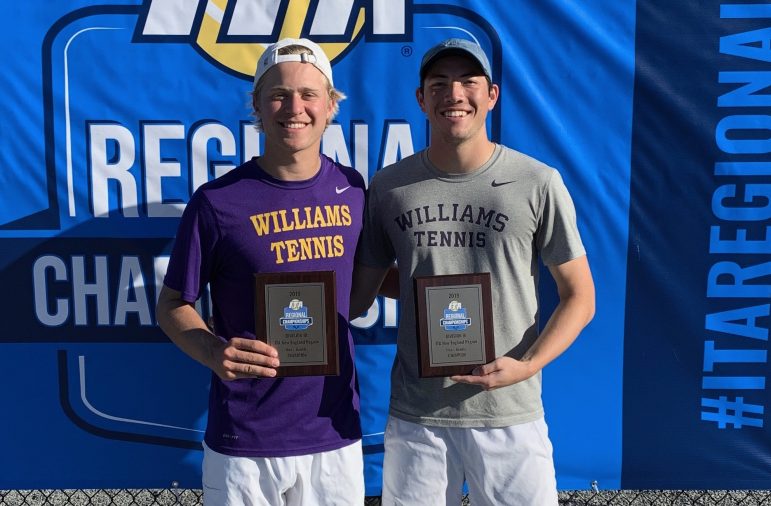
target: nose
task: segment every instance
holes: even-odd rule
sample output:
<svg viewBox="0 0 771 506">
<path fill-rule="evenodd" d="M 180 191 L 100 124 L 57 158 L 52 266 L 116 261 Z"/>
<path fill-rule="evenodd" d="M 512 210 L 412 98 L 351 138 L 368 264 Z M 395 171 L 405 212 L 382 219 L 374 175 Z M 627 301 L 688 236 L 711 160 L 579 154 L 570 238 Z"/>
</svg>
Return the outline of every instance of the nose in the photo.
<svg viewBox="0 0 771 506">
<path fill-rule="evenodd" d="M 463 97 L 463 92 L 462 83 L 459 81 L 452 81 L 449 86 L 447 91 L 446 100 L 452 103 L 456 103 L 461 101 Z"/>
<path fill-rule="evenodd" d="M 302 112 L 304 108 L 302 98 L 299 93 L 292 93 L 285 99 L 285 106 L 287 110 L 293 114 L 298 114 Z"/>
</svg>

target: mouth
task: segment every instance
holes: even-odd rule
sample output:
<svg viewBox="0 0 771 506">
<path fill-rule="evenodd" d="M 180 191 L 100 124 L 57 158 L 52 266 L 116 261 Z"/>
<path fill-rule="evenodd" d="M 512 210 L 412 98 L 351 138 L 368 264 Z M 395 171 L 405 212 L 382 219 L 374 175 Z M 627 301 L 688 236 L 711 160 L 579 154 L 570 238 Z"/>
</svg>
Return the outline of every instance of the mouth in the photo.
<svg viewBox="0 0 771 506">
<path fill-rule="evenodd" d="M 280 125 L 284 128 L 292 130 L 296 130 L 304 128 L 309 125 L 307 123 L 299 122 L 279 122 Z"/>
<path fill-rule="evenodd" d="M 443 111 L 442 116 L 448 118 L 462 118 L 467 116 L 470 114 L 468 111 L 456 110 Z"/>
</svg>

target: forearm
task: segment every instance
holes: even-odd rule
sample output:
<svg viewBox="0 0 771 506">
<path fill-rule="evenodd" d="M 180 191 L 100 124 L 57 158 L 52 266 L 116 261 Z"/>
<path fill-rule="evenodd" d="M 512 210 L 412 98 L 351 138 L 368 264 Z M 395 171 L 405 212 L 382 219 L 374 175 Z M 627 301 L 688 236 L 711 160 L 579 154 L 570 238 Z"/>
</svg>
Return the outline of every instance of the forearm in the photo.
<svg viewBox="0 0 771 506">
<path fill-rule="evenodd" d="M 507 354 L 475 369 L 471 374 L 451 377 L 455 381 L 478 385 L 487 390 L 503 387 L 529 379 L 565 351 L 575 340 L 580 332 L 593 317 L 595 301 L 594 286 L 586 257 L 582 257 L 549 268 L 557 284 L 560 301 L 541 334 L 521 358 Z"/>
<path fill-rule="evenodd" d="M 191 304 L 187 303 L 179 298 L 177 293 L 164 286 L 158 304 L 156 313 L 159 326 L 174 344 L 192 358 L 208 368 L 213 369 L 212 362 L 215 348 L 222 345 L 222 340 L 211 332 L 202 318 Z"/>
<path fill-rule="evenodd" d="M 562 298 L 543 331 L 521 358 L 511 355 L 513 350 L 506 355 L 474 369 L 471 374 L 452 376 L 451 380 L 479 386 L 486 390 L 491 390 L 511 385 L 531 378 L 568 348 L 575 340 L 581 330 L 591 318 L 593 304 L 585 298 L 577 297 Z"/>
<path fill-rule="evenodd" d="M 400 287 L 399 272 L 396 265 L 392 265 L 387 271 L 379 289 L 378 295 L 398 300 L 400 297 Z"/>
<path fill-rule="evenodd" d="M 355 319 L 369 309 L 376 297 L 385 277 L 388 272 L 389 268 L 376 268 L 364 266 L 360 264 L 356 264 L 353 275 L 351 292 L 350 297 L 350 306 L 349 315 L 350 319 Z M 398 292 L 398 280 L 395 284 Z"/>
<path fill-rule="evenodd" d="M 552 314 L 540 335 L 533 344 L 520 359 L 528 364 L 534 374 L 545 367 L 571 346 L 585 326 L 590 322 L 594 314 L 594 303 L 592 298 L 574 296 L 560 302 Z"/>
<path fill-rule="evenodd" d="M 590 322 L 594 315 L 595 309 L 595 291 L 592 276 L 586 256 L 582 256 L 560 265 L 550 266 L 550 271 L 556 282 L 559 296 L 559 303 L 536 341 L 525 353 L 521 360 L 527 363 L 534 373 L 542 369 L 566 350 L 576 339 L 585 326 Z"/>
</svg>

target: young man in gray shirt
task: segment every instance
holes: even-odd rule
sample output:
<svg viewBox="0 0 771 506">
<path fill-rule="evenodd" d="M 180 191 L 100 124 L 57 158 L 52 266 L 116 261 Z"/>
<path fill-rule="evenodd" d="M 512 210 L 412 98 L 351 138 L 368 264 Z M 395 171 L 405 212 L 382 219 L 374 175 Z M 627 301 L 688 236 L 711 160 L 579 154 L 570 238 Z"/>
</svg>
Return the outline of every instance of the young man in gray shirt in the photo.
<svg viewBox="0 0 771 506">
<path fill-rule="evenodd" d="M 573 203 L 558 172 L 533 158 L 489 141 L 485 117 L 495 107 L 500 91 L 492 81 L 488 58 L 475 42 L 451 38 L 430 49 L 422 59 L 417 100 L 431 126 L 430 147 L 376 173 L 370 184 L 364 230 L 357 254 L 357 268 L 352 295 L 352 317 L 366 310 L 373 301 L 377 287 L 394 261 L 398 264 L 401 306 L 396 358 L 392 370 L 389 418 L 385 436 L 383 505 L 459 505 L 464 480 L 468 483 L 470 499 L 475 506 L 506 504 L 536 505 L 557 504 L 555 472 L 541 398 L 541 370 L 570 346 L 594 314 L 594 287 L 586 254 L 579 235 Z M 491 272 L 496 358 L 465 376 L 420 378 L 412 277 L 416 276 L 472 273 Z M 541 258 L 557 284 L 559 304 L 539 334 L 538 265 Z"/>
</svg>

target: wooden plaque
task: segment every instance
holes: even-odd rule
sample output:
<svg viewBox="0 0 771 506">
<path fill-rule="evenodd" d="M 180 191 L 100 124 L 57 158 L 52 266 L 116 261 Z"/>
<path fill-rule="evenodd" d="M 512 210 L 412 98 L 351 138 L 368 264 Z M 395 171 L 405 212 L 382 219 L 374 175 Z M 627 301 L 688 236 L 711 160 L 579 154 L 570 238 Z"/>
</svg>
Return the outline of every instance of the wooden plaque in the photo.
<svg viewBox="0 0 771 506">
<path fill-rule="evenodd" d="M 490 273 L 468 274 L 414 277 L 414 291 L 418 342 L 419 372 L 421 377 L 431 377 L 469 374 L 475 367 L 492 361 L 495 357 Z"/>
<path fill-rule="evenodd" d="M 277 369 L 277 377 L 325 375 L 339 375 L 339 370 L 335 272 L 331 271 L 311 271 L 307 272 L 265 273 L 255 274 L 255 332 L 258 338 L 275 347 L 279 354 L 280 365 Z"/>
</svg>

